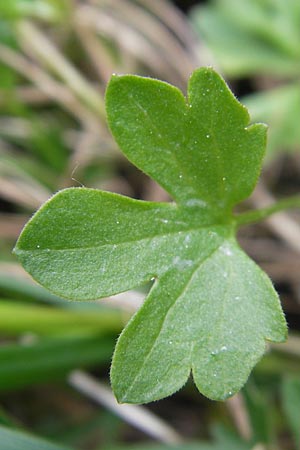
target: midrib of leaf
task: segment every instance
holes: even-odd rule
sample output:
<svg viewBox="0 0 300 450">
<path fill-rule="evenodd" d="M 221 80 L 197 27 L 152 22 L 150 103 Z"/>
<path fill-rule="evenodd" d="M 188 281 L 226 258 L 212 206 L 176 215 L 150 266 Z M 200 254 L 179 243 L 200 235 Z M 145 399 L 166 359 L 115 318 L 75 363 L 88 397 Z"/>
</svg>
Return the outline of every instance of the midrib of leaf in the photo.
<svg viewBox="0 0 300 450">
<path fill-rule="evenodd" d="M 210 105 L 209 109 L 210 113 L 210 126 L 208 129 L 204 129 L 205 134 L 209 133 L 212 141 L 212 151 L 215 155 L 215 167 L 217 174 L 216 178 L 217 182 L 214 188 L 218 191 L 218 202 L 215 204 L 224 209 L 224 214 L 228 213 L 228 210 L 224 206 L 222 199 L 225 199 L 226 195 L 226 182 L 228 182 L 224 168 L 224 160 L 222 157 L 222 152 L 218 141 L 215 135 L 212 121 L 213 99 L 210 97 Z M 148 112 L 132 94 L 128 94 L 130 99 L 143 114 L 144 118 L 147 120 L 157 138 L 157 140 L 161 142 L 161 151 L 163 149 L 164 153 L 167 153 L 169 158 L 180 168 L 180 173 L 184 178 L 186 183 L 195 189 L 194 181 L 191 177 L 188 169 L 178 158 L 176 151 L 171 151 L 170 143 L 160 132 L 157 127 L 153 122 Z M 189 98 L 181 93 L 185 102 L 183 106 L 182 119 L 189 118 L 190 112 L 190 107 L 194 105 L 189 102 Z M 176 144 L 180 144 L 180 148 L 184 150 L 184 141 L 177 142 L 172 140 L 174 148 L 176 148 Z M 147 173 L 155 178 L 155 173 L 153 173 L 147 169 Z M 197 194 L 196 197 L 204 201 L 208 201 L 202 198 L 203 192 L 200 198 Z M 164 187 L 164 183 L 160 180 L 160 184 Z M 166 185 L 166 189 L 168 193 L 169 187 Z M 174 193 L 174 200 L 178 196 Z M 205 147 L 205 142 L 203 139 L 203 144 Z M 183 204 L 185 202 L 177 202 Z M 186 145 L 186 150 L 189 148 Z"/>
<path fill-rule="evenodd" d="M 186 167 L 182 165 L 180 161 L 178 161 L 178 158 L 176 152 L 171 151 L 167 141 L 158 130 L 156 126 L 153 122 L 149 116 L 148 111 L 143 108 L 137 100 L 137 99 L 132 96 L 131 98 L 136 105 L 143 113 L 145 118 L 147 119 L 151 126 L 156 132 L 156 134 L 157 138 L 161 140 L 163 145 L 164 150 L 175 163 L 180 167 L 180 171 L 182 175 L 184 175 L 185 180 L 188 180 L 188 184 L 193 185 L 189 172 L 186 171 Z M 188 105 L 187 100 L 184 96 L 185 102 L 185 108 L 183 112 L 183 117 L 186 117 L 189 113 L 189 103 Z M 174 142 L 174 147 L 176 147 L 176 142 Z M 182 145 L 185 143 L 181 142 L 180 144 Z"/>
<path fill-rule="evenodd" d="M 137 243 L 144 242 L 175 235 L 181 234 L 183 235 L 203 230 L 210 230 L 216 227 L 227 227 L 230 225 L 218 224 L 213 224 L 194 228 L 190 228 L 182 230 L 181 229 L 171 232 L 159 234 L 156 234 L 150 237 L 143 238 L 124 241 L 117 243 L 112 243 L 100 245 L 94 245 L 82 247 L 73 247 L 53 249 L 51 248 L 43 248 L 21 249 L 15 249 L 16 254 L 19 254 L 29 252 L 40 252 L 38 253 L 46 252 L 61 252 L 90 250 L 107 248 L 111 247 L 115 248 L 128 245 L 133 243 Z"/>
<path fill-rule="evenodd" d="M 223 330 L 222 324 L 224 323 L 224 318 L 225 306 L 227 302 L 228 296 L 228 292 L 230 292 L 230 289 L 232 285 L 232 273 L 233 271 L 232 263 L 230 263 L 230 274 L 231 276 L 229 277 L 228 278 L 230 282 L 227 282 L 226 286 L 226 290 L 225 290 L 221 307 L 220 317 L 218 314 L 218 320 L 217 322 L 220 330 L 223 332 L 218 334 L 219 338 L 220 338 L 221 334 L 224 335 Z M 208 343 L 212 341 L 213 334 L 209 334 L 207 342 Z M 219 251 L 222 245 L 220 245 L 216 251 Z M 221 367 L 222 371 L 223 373 L 224 371 L 224 367 Z M 214 326 L 214 330 L 216 330 L 217 326 Z"/>
<path fill-rule="evenodd" d="M 219 200 L 223 198 L 225 198 L 225 180 L 226 182 L 224 167 L 224 163 L 218 142 L 214 132 L 210 130 L 210 135 L 215 144 L 214 146 L 213 144 L 213 151 L 216 156 L 215 159 L 217 162 L 216 167 L 219 177 L 219 188 L 220 196 Z M 211 130 L 213 130 L 212 127 Z"/>
<path fill-rule="evenodd" d="M 223 156 L 221 151 L 220 150 L 219 144 L 217 138 L 216 138 L 212 121 L 213 119 L 212 114 L 210 114 L 210 128 L 209 133 L 213 142 L 216 145 L 213 145 L 213 151 L 215 155 L 215 159 L 217 162 L 216 167 L 219 177 L 219 186 L 220 196 L 219 200 L 225 197 L 225 181 L 227 181 L 223 179 L 225 176 Z M 212 98 L 213 97 L 209 96 L 210 106 L 210 113 L 212 110 Z"/>
<path fill-rule="evenodd" d="M 155 348 L 158 339 L 163 329 L 165 323 L 168 317 L 172 310 L 180 299 L 186 293 L 198 271 L 202 269 L 202 265 L 218 251 L 223 244 L 225 237 L 224 240 L 217 248 L 212 251 L 203 259 L 199 261 L 197 266 L 191 273 L 190 278 L 183 288 L 180 294 L 176 297 L 174 301 L 170 306 L 163 318 L 160 328 L 147 355 L 144 359 L 143 362 L 133 380 L 129 388 L 123 396 L 126 398 L 132 391 L 137 380 Z M 192 367 L 192 356 L 194 343 L 191 340 L 190 360 L 189 358 L 190 371 Z"/>
</svg>

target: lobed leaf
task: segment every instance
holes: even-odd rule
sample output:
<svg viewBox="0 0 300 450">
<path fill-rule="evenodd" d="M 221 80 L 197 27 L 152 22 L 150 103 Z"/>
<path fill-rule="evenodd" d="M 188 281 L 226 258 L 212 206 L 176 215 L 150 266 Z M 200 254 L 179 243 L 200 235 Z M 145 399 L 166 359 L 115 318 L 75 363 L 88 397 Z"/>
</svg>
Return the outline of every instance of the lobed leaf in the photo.
<svg viewBox="0 0 300 450">
<path fill-rule="evenodd" d="M 200 392 L 212 399 L 223 400 L 237 392 L 243 386 L 252 368 L 265 351 L 265 339 L 279 342 L 283 340 L 286 328 L 277 296 L 268 278 L 238 247 L 234 241 L 225 240 L 222 245 L 212 252 L 195 267 L 169 271 L 166 276 L 157 281 L 145 303 L 123 332 L 117 346 L 112 365 L 111 376 L 113 387 L 119 402 L 140 402 L 144 403 L 170 395 L 181 387 L 187 380 L 192 368 L 193 378 Z"/>
<path fill-rule="evenodd" d="M 199 219 L 198 207 L 178 207 L 173 204 L 137 201 L 118 195 L 85 188 L 71 188 L 60 192 L 44 205 L 28 223 L 19 239 L 15 252 L 28 272 L 40 283 L 58 295 L 73 299 L 93 299 L 114 294 L 142 284 L 168 270 L 176 258 L 176 254 L 180 251 L 182 259 L 186 260 L 188 265 L 194 264 L 192 260 L 204 255 L 217 245 L 220 240 L 214 229 L 213 223 L 215 219 L 212 212 L 203 214 Z M 223 229 L 219 224 L 216 228 Z M 130 271 L 127 270 L 130 261 Z M 198 248 L 197 243 L 203 244 Z"/>
<path fill-rule="evenodd" d="M 176 202 L 167 204 L 134 200 L 114 194 L 83 188 L 70 188 L 57 194 L 39 210 L 25 228 L 19 239 L 15 251 L 25 267 L 38 282 L 59 295 L 75 299 L 91 299 L 118 293 L 155 279 L 147 299 L 120 336 L 113 360 L 111 374 L 113 388 L 119 401 L 139 403 L 157 400 L 174 392 L 184 384 L 192 371 L 195 382 L 201 392 L 212 399 L 222 400 L 232 395 L 242 387 L 254 365 L 264 352 L 266 339 L 281 343 L 285 338 L 286 326 L 277 295 L 269 279 L 240 249 L 235 239 L 236 221 L 231 209 L 253 191 L 260 169 L 265 145 L 266 127 L 260 123 L 249 126 L 248 112 L 234 97 L 222 79 L 211 69 L 198 69 L 190 78 L 187 101 L 179 90 L 163 82 L 134 76 L 113 77 L 108 87 L 106 98 L 109 124 L 118 143 L 130 160 L 164 187 Z"/>
<path fill-rule="evenodd" d="M 220 76 L 211 69 L 204 68 L 194 72 L 190 79 L 187 102 L 179 90 L 163 82 L 134 76 L 114 76 L 107 89 L 106 100 L 108 115 L 108 122 L 115 138 L 128 159 L 154 179 L 179 203 L 189 204 L 196 201 L 226 210 L 250 195 L 256 183 L 264 153 L 266 134 L 266 127 L 262 124 L 256 124 L 248 127 L 250 119 L 247 110 L 235 98 Z"/>
</svg>

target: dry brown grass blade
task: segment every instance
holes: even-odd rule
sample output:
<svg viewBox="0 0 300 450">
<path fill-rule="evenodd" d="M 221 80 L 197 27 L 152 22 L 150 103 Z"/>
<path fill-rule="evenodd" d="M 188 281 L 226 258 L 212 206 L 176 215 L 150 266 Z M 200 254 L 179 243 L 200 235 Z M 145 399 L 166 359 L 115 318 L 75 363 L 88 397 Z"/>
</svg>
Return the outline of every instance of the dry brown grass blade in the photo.
<svg viewBox="0 0 300 450">
<path fill-rule="evenodd" d="M 140 405 L 118 404 L 109 387 L 108 387 L 85 372 L 79 370 L 75 370 L 69 376 L 69 384 L 75 389 L 91 399 L 95 402 L 104 406 L 132 425 L 155 439 L 168 444 L 180 444 L 183 440 L 176 430 L 174 429 L 162 419 L 160 418 L 145 407 Z"/>
<path fill-rule="evenodd" d="M 83 106 L 80 102 L 66 86 L 56 81 L 39 67 L 21 54 L 5 45 L 0 44 L 0 59 L 2 62 L 15 70 L 39 88 L 41 92 L 45 94 L 50 99 L 58 103 L 74 117 L 86 128 L 94 130 L 94 132 L 98 132 L 101 125 L 93 113 Z"/>
<path fill-rule="evenodd" d="M 284 244 L 284 242 L 280 243 L 272 237 L 267 237 L 261 238 L 257 236 L 253 236 L 252 238 L 243 236 L 240 239 L 243 249 L 254 259 L 259 262 L 259 264 L 270 276 L 275 283 L 278 283 L 287 281 L 292 284 L 296 283 L 300 278 L 300 274 L 299 255 L 292 249 Z"/>
<path fill-rule="evenodd" d="M 41 31 L 37 26 L 29 21 L 19 21 L 16 27 L 17 33 L 19 37 L 19 42 L 23 49 L 30 57 L 34 56 L 43 65 L 44 65 L 65 82 L 69 89 L 98 116 L 103 119 L 105 118 L 105 111 L 104 102 L 99 93 L 70 62 L 60 51 L 46 34 Z"/>
<path fill-rule="evenodd" d="M 94 67 L 96 73 L 98 77 L 101 81 L 102 90 L 102 94 L 104 94 L 105 85 L 106 85 L 115 69 L 115 63 L 113 59 L 112 54 L 108 49 L 99 36 L 86 25 L 84 21 L 80 20 L 80 13 L 75 16 L 73 22 L 75 31 L 85 51 Z"/>
<path fill-rule="evenodd" d="M 51 191 L 27 172 L 18 161 L 18 155 L 10 144 L 3 140 L 0 140 L 0 197 L 6 201 L 30 210 L 34 210 L 37 208 L 50 197 Z M 7 124 L 9 126 L 6 131 L 8 135 L 18 136 L 22 138 L 27 137 L 30 132 L 30 127 L 27 122 L 20 119 L 20 123 L 18 123 L 18 119 L 16 119 L 16 133 L 14 134 L 13 129 L 14 119 L 12 119 L 12 122 L 8 121 Z M 3 227 L 8 230 L 7 220 Z M 5 122 L 0 124 L 3 126 Z M 18 130 L 18 125 L 20 126 Z"/>
<path fill-rule="evenodd" d="M 65 188 L 74 185 L 78 185 L 83 186 L 80 178 L 77 179 L 76 173 L 77 169 L 81 169 L 86 166 L 94 159 L 95 155 L 93 148 L 97 147 L 98 141 L 98 137 L 93 133 L 88 132 L 84 130 L 76 133 L 76 137 L 73 141 L 72 145 L 73 151 L 71 157 L 70 157 L 65 171 L 60 183 L 60 188 Z"/>
<path fill-rule="evenodd" d="M 270 229 L 295 251 L 300 253 L 300 224 L 295 220 L 286 212 L 282 212 L 273 215 L 264 221 Z M 270 205 L 276 201 L 262 181 L 260 181 L 250 199 L 251 203 L 257 208 L 262 208 Z"/>
<path fill-rule="evenodd" d="M 23 268 L 19 263 L 5 262 L 1 262 L 0 260 L 0 275 L 6 277 L 15 277 L 19 279 L 25 280 L 31 283 L 34 283 L 31 277 Z"/>
<path fill-rule="evenodd" d="M 5 176 L 0 176 L 0 196 L 4 199 L 9 202 L 15 203 L 31 210 L 35 210 L 37 208 L 51 196 L 51 192 L 49 191 L 43 186 L 30 177 L 18 177 L 12 174 L 11 176 L 5 174 Z M 1 172 L 1 166 L 0 169 Z"/>
<path fill-rule="evenodd" d="M 7 201 L 32 210 L 38 208 L 42 203 L 48 199 L 51 193 L 47 188 L 23 169 L 22 165 L 17 163 L 17 154 L 12 146 L 4 141 L 0 141 L 0 196 Z"/>
<path fill-rule="evenodd" d="M 230 398 L 226 401 L 226 405 L 232 417 L 236 427 L 241 437 L 247 440 L 251 440 L 253 433 L 251 425 L 250 420 L 244 400 L 244 399 L 241 393 L 237 393 L 237 394 Z"/>
<path fill-rule="evenodd" d="M 40 91 L 39 89 L 34 86 L 21 86 L 16 88 L 15 92 L 16 98 L 20 99 L 22 103 L 26 103 L 35 106 L 33 105 L 38 105 L 45 104 L 49 102 L 49 98 L 45 93 Z"/>
<path fill-rule="evenodd" d="M 13 117 L 9 117 L 3 116 L 5 117 L 0 117 L 0 135 L 6 137 L 4 138 L 10 137 L 14 138 L 27 139 L 32 133 L 32 127 L 30 121 L 25 119 Z"/>
<path fill-rule="evenodd" d="M 293 334 L 295 335 L 290 334 L 287 341 L 285 343 L 281 344 L 270 344 L 271 348 L 278 351 L 299 357 L 300 357 L 300 336 Z"/>
<path fill-rule="evenodd" d="M 105 11 L 112 17 L 127 24 L 128 28 L 137 31 L 141 37 L 144 37 L 156 51 L 158 55 L 162 56 L 169 66 L 169 74 L 168 79 L 173 83 L 185 88 L 186 82 L 189 75 L 199 64 L 190 54 L 173 31 L 168 28 L 157 16 L 152 14 L 146 9 L 139 6 L 128 0 L 110 0 L 106 5 Z"/>
<path fill-rule="evenodd" d="M 6 214 L 0 213 L 0 239 L 11 239 L 16 240 L 19 235 L 26 222 L 30 219 L 28 215 L 14 214 Z"/>
<path fill-rule="evenodd" d="M 169 64 L 163 54 L 160 54 L 150 41 L 138 31 L 126 24 L 122 17 L 116 17 L 108 11 L 96 8 L 85 3 L 77 13 L 77 21 L 81 22 L 81 26 L 85 26 L 91 28 L 101 36 L 106 38 L 115 44 L 120 51 L 120 55 L 123 59 L 116 68 L 116 71 L 120 71 L 137 72 L 137 64 L 141 64 L 149 70 L 152 74 L 154 73 L 164 79 L 170 79 L 171 73 Z"/>
<path fill-rule="evenodd" d="M 192 30 L 188 23 L 184 14 L 177 8 L 173 4 L 166 0 L 137 0 L 137 2 L 145 7 L 160 19 L 164 24 L 170 28 L 173 32 L 186 46 L 188 51 L 193 53 L 195 44 L 199 45 L 199 41 Z"/>
<path fill-rule="evenodd" d="M 122 153 L 118 150 L 117 145 L 110 137 L 109 135 L 98 135 L 86 129 L 81 130 L 69 129 L 64 131 L 64 141 L 67 147 L 72 149 L 65 171 L 59 182 L 59 187 L 62 188 L 74 185 L 82 185 L 83 181 L 80 178 L 80 174 L 85 167 L 92 164 L 95 160 L 99 162 L 99 157 L 103 161 L 112 161 L 124 159 Z"/>
<path fill-rule="evenodd" d="M 213 65 L 217 68 L 216 62 L 210 52 L 205 45 L 204 46 L 197 35 L 194 32 L 185 15 L 177 8 L 173 4 L 166 0 L 135 0 L 140 4 L 144 5 L 147 9 L 157 16 L 177 37 L 185 46 L 186 51 L 194 62 L 197 67 L 205 65 Z"/>
</svg>

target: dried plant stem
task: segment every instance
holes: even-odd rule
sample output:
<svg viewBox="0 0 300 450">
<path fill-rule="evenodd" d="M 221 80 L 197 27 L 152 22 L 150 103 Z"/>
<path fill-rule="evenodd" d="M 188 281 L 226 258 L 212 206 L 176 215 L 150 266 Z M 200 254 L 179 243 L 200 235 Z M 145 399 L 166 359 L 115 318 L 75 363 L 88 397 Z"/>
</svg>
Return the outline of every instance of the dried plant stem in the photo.
<svg viewBox="0 0 300 450">
<path fill-rule="evenodd" d="M 155 72 L 166 79 L 170 79 L 170 67 L 166 59 L 153 45 L 149 40 L 137 30 L 124 23 L 123 17 L 116 17 L 109 12 L 101 9 L 97 9 L 87 4 L 81 6 L 80 15 L 80 20 L 87 26 L 101 36 L 105 36 L 115 44 L 121 51 L 121 55 L 126 56 L 127 67 L 125 67 L 125 71 L 136 71 L 136 61 L 141 62 Z M 135 62 L 129 68 L 128 64 L 131 59 Z M 122 61 L 122 71 L 124 71 L 124 61 Z"/>
<path fill-rule="evenodd" d="M 138 6 L 127 0 L 110 0 L 109 4 L 113 6 L 112 17 L 116 17 L 118 20 L 122 20 L 127 24 L 129 29 L 135 29 L 151 43 L 157 50 L 158 54 L 162 55 L 170 67 L 170 80 L 181 87 L 185 88 L 187 79 L 190 73 L 196 68 L 196 64 L 174 33 L 162 22 L 156 19 L 158 17 L 150 13 L 144 8 Z"/>
<path fill-rule="evenodd" d="M 103 85 L 106 85 L 114 71 L 114 64 L 111 55 L 103 44 L 100 38 L 81 22 L 80 15 L 80 10 L 74 20 L 75 29 L 78 37 L 82 45 L 89 57 L 94 67 L 97 74 Z"/>
<path fill-rule="evenodd" d="M 45 34 L 40 31 L 34 24 L 28 21 L 20 21 L 17 26 L 17 31 L 20 38 L 20 42 L 24 49 L 32 53 L 41 61 L 45 64 L 68 85 L 75 95 L 91 108 L 91 110 L 103 119 L 105 116 L 105 109 L 103 100 L 99 93 L 92 86 L 62 54 Z"/>
<path fill-rule="evenodd" d="M 230 398 L 226 401 L 226 405 L 232 417 L 240 436 L 247 440 L 250 440 L 253 434 L 248 413 L 244 401 L 243 397 L 241 393 L 237 393 L 237 394 Z"/>
<path fill-rule="evenodd" d="M 37 208 L 50 197 L 51 193 L 46 188 L 29 176 L 25 174 L 11 173 L 4 176 L 0 176 L 0 195 L 5 199 L 12 202 L 15 202 L 25 207 L 33 210 Z M 1 166 L 0 169 L 1 172 Z"/>
<path fill-rule="evenodd" d="M 124 404 L 122 405 L 117 403 L 110 389 L 102 383 L 96 380 L 85 372 L 79 370 L 75 370 L 69 376 L 69 382 L 71 386 L 96 402 L 104 406 L 132 425 L 154 438 L 162 442 L 169 444 L 177 444 L 182 442 L 182 438 L 177 432 L 161 419 L 142 406 Z"/>
<path fill-rule="evenodd" d="M 290 208 L 300 208 L 300 197 L 299 195 L 291 197 L 272 203 L 273 198 L 267 191 L 263 191 L 260 187 L 260 196 L 256 193 L 252 199 L 252 202 L 257 206 L 263 206 L 263 208 L 240 214 L 236 216 L 236 224 L 239 226 L 258 222 L 265 219 L 269 227 L 287 243 L 293 248 L 300 252 L 300 226 L 283 211 Z M 273 217 L 269 217 L 276 213 L 278 213 Z"/>
<path fill-rule="evenodd" d="M 80 103 L 68 88 L 68 87 L 56 81 L 45 72 L 22 55 L 14 50 L 0 43 L 0 60 L 17 71 L 23 76 L 32 82 L 49 98 L 56 101 L 59 104 L 73 116 L 82 123 L 84 127 L 95 130 L 93 132 L 98 132 L 100 127 L 99 122 L 93 113 L 92 113 Z"/>
<path fill-rule="evenodd" d="M 220 72 L 217 63 L 208 49 L 201 42 L 198 36 L 194 33 L 192 28 L 187 21 L 185 16 L 179 9 L 174 7 L 168 0 L 137 0 L 139 4 L 141 4 L 154 14 L 171 30 L 184 45 L 186 54 L 189 54 L 195 68 L 205 65 L 213 65 Z"/>
<path fill-rule="evenodd" d="M 10 214 L 0 213 L 0 239 L 16 239 L 20 233 L 25 224 L 29 219 L 29 216 L 25 215 L 17 214 Z"/>
<path fill-rule="evenodd" d="M 167 26 L 176 34 L 177 38 L 183 42 L 187 48 L 187 51 L 190 51 L 194 49 L 195 42 L 199 43 L 191 28 L 186 20 L 186 16 L 177 8 L 176 8 L 169 2 L 165 0 L 138 0 L 138 3 L 145 7 L 154 14 Z M 197 65 L 202 65 L 199 60 Z"/>
<path fill-rule="evenodd" d="M 46 103 L 49 101 L 49 97 L 43 92 L 42 92 L 34 86 L 22 86 L 16 88 L 16 97 L 20 99 L 21 99 L 22 102 L 27 103 L 33 105 L 37 105 Z"/>
<path fill-rule="evenodd" d="M 252 203 L 257 207 L 260 207 L 268 209 L 268 205 L 272 205 L 269 207 L 271 214 L 278 212 L 276 215 L 267 218 L 266 222 L 270 229 L 278 235 L 289 247 L 295 251 L 300 252 L 300 224 L 285 212 L 279 212 L 280 210 L 284 210 L 288 208 L 296 208 L 300 209 L 300 196 L 295 196 L 284 199 L 274 204 L 274 198 L 261 181 L 258 185 L 251 199 Z M 272 212 L 272 208 L 276 208 L 276 211 Z"/>
<path fill-rule="evenodd" d="M 277 351 L 300 357 L 300 336 L 290 334 L 288 340 L 283 344 L 278 344 L 270 343 L 271 348 Z"/>
</svg>

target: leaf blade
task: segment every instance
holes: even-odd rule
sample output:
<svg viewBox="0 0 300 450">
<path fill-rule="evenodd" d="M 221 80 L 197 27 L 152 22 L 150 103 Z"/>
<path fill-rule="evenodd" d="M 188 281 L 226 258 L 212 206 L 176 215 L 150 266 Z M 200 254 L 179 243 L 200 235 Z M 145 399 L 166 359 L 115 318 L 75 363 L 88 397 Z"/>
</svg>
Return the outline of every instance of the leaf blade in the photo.
<svg viewBox="0 0 300 450">
<path fill-rule="evenodd" d="M 193 230 L 197 230 L 200 224 L 208 229 L 215 220 L 212 214 L 200 208 L 201 216 L 198 207 L 180 208 L 173 204 L 138 201 L 118 195 L 86 188 L 71 188 L 60 192 L 50 199 L 35 215 L 22 232 L 14 251 L 28 272 L 32 275 L 34 279 L 58 295 L 73 299 L 94 299 L 118 293 L 143 284 L 167 270 L 174 260 L 174 247 L 170 246 L 170 242 L 186 253 L 185 260 L 194 259 L 194 255 L 189 254 L 189 249 L 184 242 Z M 130 272 L 128 272 L 128 261 L 130 261 Z"/>
<path fill-rule="evenodd" d="M 11 429 L 0 425 L 0 433 L 1 445 L 7 450 L 14 450 L 17 448 L 21 448 L 24 450 L 73 450 L 69 447 L 66 447 L 29 434 L 22 431 Z"/>
<path fill-rule="evenodd" d="M 8 345 L 0 349 L 0 390 L 3 391 L 15 390 L 36 384 L 55 380 L 64 379 L 70 371 L 79 367 L 90 367 L 101 363 L 106 364 L 109 360 L 114 344 L 114 339 L 108 336 L 104 337 L 98 334 L 85 332 L 83 335 L 75 334 L 67 337 L 45 338 L 26 346 L 15 344 Z"/>
<path fill-rule="evenodd" d="M 169 279 L 160 279 L 161 286 L 154 287 L 143 306 L 130 322 L 119 338 L 112 365 L 111 378 L 113 388 L 119 401 L 133 403 L 154 401 L 173 393 L 185 384 L 191 371 L 198 389 L 206 396 L 214 400 L 223 400 L 240 390 L 245 383 L 253 367 L 265 351 L 265 339 L 283 342 L 286 332 L 286 327 L 277 296 L 269 280 L 253 262 L 232 242 L 226 240 L 209 255 L 195 268 L 180 273 L 176 271 L 166 274 Z M 169 294 L 162 303 L 160 290 Z M 182 286 L 178 294 L 174 286 L 178 288 L 180 277 Z M 261 299 L 265 305 L 260 306 Z"/>
<path fill-rule="evenodd" d="M 266 137 L 266 127 L 260 123 L 249 128 L 249 116 L 247 110 L 235 98 L 222 78 L 210 68 L 200 68 L 193 73 L 189 81 L 187 102 L 177 89 L 165 83 L 136 76 L 128 76 L 114 77 L 107 87 L 106 98 L 108 121 L 112 132 L 122 151 L 134 164 L 161 184 L 178 203 L 186 203 L 194 199 L 227 211 L 235 204 L 247 197 L 252 191 L 256 183 L 263 159 Z"/>
<path fill-rule="evenodd" d="M 263 353 L 266 339 L 280 342 L 285 339 L 286 326 L 277 296 L 270 281 L 245 255 L 234 240 L 237 224 L 231 208 L 252 193 L 260 170 L 265 145 L 266 127 L 261 124 L 249 125 L 249 113 L 235 98 L 223 80 L 210 68 L 202 68 L 195 71 L 190 80 L 188 91 L 189 104 L 177 89 L 165 83 L 134 76 L 113 77 L 106 94 L 109 123 L 117 141 L 128 158 L 163 186 L 177 202 L 166 204 L 133 200 L 118 195 L 84 188 L 68 189 L 57 194 L 40 209 L 25 228 L 16 246 L 16 252 L 25 267 L 36 279 L 57 294 L 75 299 L 93 299 L 121 292 L 155 279 L 154 285 L 142 308 L 132 319 L 119 339 L 113 361 L 111 375 L 113 387 L 120 401 L 138 403 L 156 400 L 172 393 L 184 384 L 192 369 L 196 385 L 209 398 L 223 400 L 241 388 L 253 366 Z"/>
</svg>

